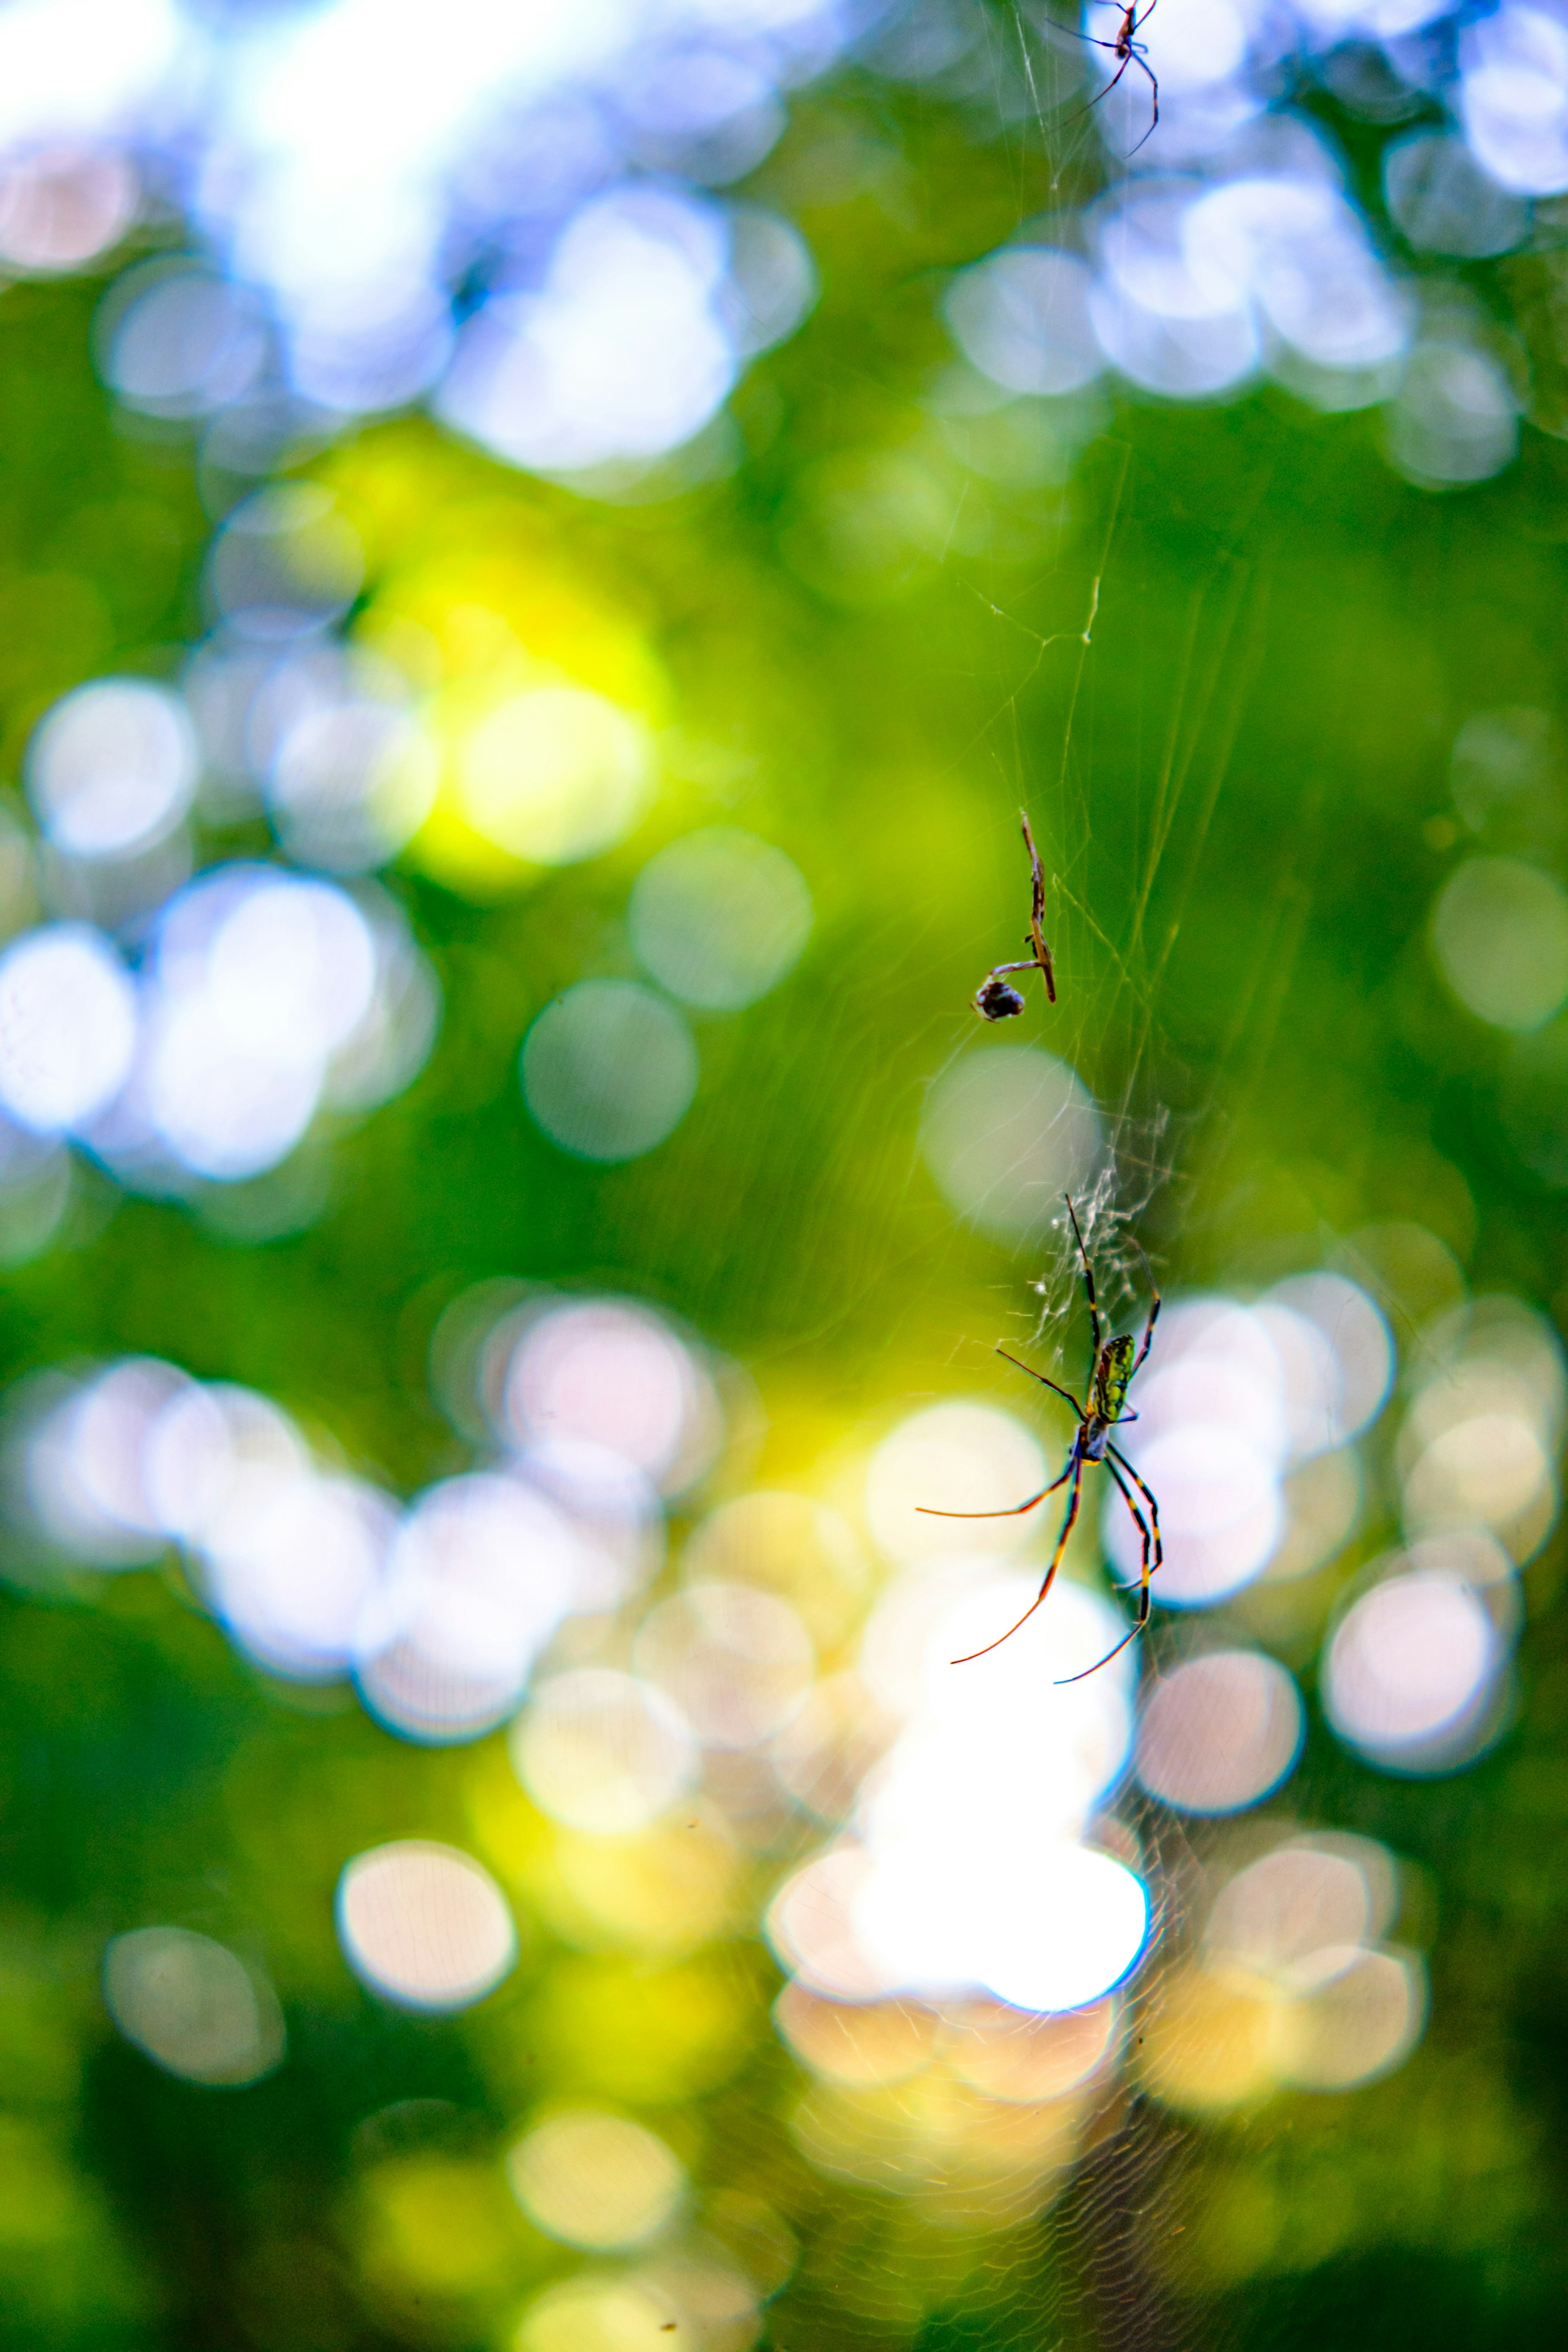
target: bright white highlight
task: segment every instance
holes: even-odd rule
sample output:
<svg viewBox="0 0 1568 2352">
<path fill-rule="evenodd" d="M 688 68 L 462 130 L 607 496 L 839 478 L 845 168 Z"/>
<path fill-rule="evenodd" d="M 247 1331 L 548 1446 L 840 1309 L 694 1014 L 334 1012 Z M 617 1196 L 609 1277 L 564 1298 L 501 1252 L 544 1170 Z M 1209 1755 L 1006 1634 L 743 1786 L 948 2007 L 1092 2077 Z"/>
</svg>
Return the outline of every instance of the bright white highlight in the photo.
<svg viewBox="0 0 1568 2352">
<path fill-rule="evenodd" d="M 1479 162 L 1500 186 L 1522 195 L 1550 195 L 1568 188 L 1568 27 L 1554 10 L 1507 5 L 1492 16 L 1468 26 L 1461 36 L 1461 111 L 1468 140 Z"/>
<path fill-rule="evenodd" d="M 737 355 L 716 309 L 725 259 L 721 215 L 664 191 L 633 189 L 610 194 L 587 206 L 564 232 L 539 295 L 495 298 L 466 331 L 438 406 L 446 419 L 515 463 L 543 472 L 572 473 L 617 459 L 651 457 L 691 437 L 713 415 L 735 382 Z"/>
<path fill-rule="evenodd" d="M 1463 1759 L 1468 1736 L 1483 1708 L 1502 1659 L 1489 1611 L 1473 1588 L 1448 1572 L 1431 1571 L 1391 1577 L 1352 1605 L 1332 1636 L 1325 1661 L 1324 1696 L 1331 1720 L 1342 1737 L 1385 1763 L 1415 1770 L 1440 1769 Z"/>
<path fill-rule="evenodd" d="M 113 123 L 134 123 L 179 61 L 188 36 L 171 0 L 14 0 L 0 15 L 0 145 L 20 144 L 43 136 L 100 132 Z"/>
<path fill-rule="evenodd" d="M 1166 1561 L 1152 1588 L 1155 1601 L 1168 1606 L 1204 1606 L 1239 1590 L 1261 1573 L 1286 1535 L 1284 1475 L 1292 1465 L 1322 1455 L 1371 1424 L 1385 1400 L 1394 1366 L 1392 1342 L 1383 1315 L 1358 1286 L 1338 1276 L 1314 1275 L 1287 1280 L 1248 1309 L 1221 1297 L 1167 1302 L 1132 1401 L 1139 1416 L 1115 1441 L 1153 1489 L 1160 1507 Z M 1112 1491 L 1102 1497 L 1102 1532 L 1108 1553 L 1124 1580 L 1140 1572 L 1141 1543 L 1120 1496 Z"/>
<path fill-rule="evenodd" d="M 112 857 L 137 851 L 159 838 L 185 812 L 195 786 L 197 762 L 195 734 L 181 699 L 164 689 L 135 680 L 113 678 L 79 688 L 57 705 L 37 729 L 27 751 L 28 793 L 44 830 L 60 849 L 82 858 Z"/>
<path fill-rule="evenodd" d="M 519 1481 L 497 1475 L 477 1474 L 443 1482 L 414 1504 L 397 1538 L 385 1583 L 358 1620 L 359 1685 L 365 1702 L 384 1723 L 410 1737 L 431 1742 L 474 1738 L 513 1714 L 536 1656 L 575 1601 L 580 1555 L 572 1529 L 557 1510 Z"/>
<path fill-rule="evenodd" d="M 109 942 L 90 927 L 61 923 L 26 934 L 0 956 L 0 1104 L 22 1125 L 42 1134 L 80 1130 L 118 1095 L 130 1071 L 137 1034 L 134 999 L 129 978 Z"/>
<path fill-rule="evenodd" d="M 364 1108 L 407 1084 L 429 1049 L 435 1028 L 434 983 L 391 902 L 374 896 L 361 903 L 333 885 L 258 865 L 211 868 L 165 904 L 142 978 L 139 1048 L 132 1084 L 110 1118 L 92 1129 L 94 1147 L 123 1180 L 171 1190 L 185 1172 L 213 1181 L 242 1181 L 275 1166 L 299 1145 L 323 1102 Z M 102 1088 L 93 1108 L 104 1108 L 109 1089 Z"/>
<path fill-rule="evenodd" d="M 880 1605 L 867 1633 L 865 1671 L 875 1696 L 904 1716 L 906 1727 L 860 1802 L 854 1837 L 785 1883 L 768 1916 L 771 1938 L 803 1986 L 827 1998 L 862 2000 L 896 1991 L 929 1995 L 980 1987 L 1019 2008 L 1046 2011 L 1078 2009 L 1105 1993 L 1135 1966 L 1148 1929 L 1147 1895 L 1134 1872 L 1080 1842 L 1094 1804 L 1121 1771 L 1131 1741 L 1131 1670 L 1125 1655 L 1102 1672 L 1058 1689 L 1058 1680 L 1093 1665 L 1115 1643 L 1119 1620 L 1105 1603 L 1073 1583 L 1060 1580 L 1049 1605 L 994 1654 L 962 1667 L 950 1663 L 1003 1630 L 1033 1597 L 1037 1578 L 960 1561 L 907 1572 Z"/>
<path fill-rule="evenodd" d="M 395 2005 L 422 2012 L 447 2013 L 471 2006 L 509 1974 L 517 1956 L 516 1931 L 504 1898 L 488 1873 L 468 1854 L 437 1843 L 412 1841 L 378 1847 L 348 1863 L 338 1884 L 336 1911 L 339 1938 L 348 1963 L 370 1989 Z"/>
<path fill-rule="evenodd" d="M 233 1524 L 208 1551 L 207 1584 L 214 1605 L 233 1637 L 258 1664 L 293 1679 L 310 1681 L 342 1675 L 353 1657 L 356 1629 L 379 1584 L 395 1517 L 387 1498 L 361 1482 L 305 1473 L 271 1481 L 257 1512 L 243 1526 Z"/>
<path fill-rule="evenodd" d="M 148 1475 L 148 1449 L 165 1416 L 199 1391 L 172 1366 L 146 1358 L 122 1360 L 74 1388 L 46 1390 L 47 1409 L 26 1427 L 22 1442 L 24 1486 L 36 1521 L 51 1540 L 74 1556 L 103 1569 L 135 1565 L 158 1557 L 172 1532 Z"/>
</svg>

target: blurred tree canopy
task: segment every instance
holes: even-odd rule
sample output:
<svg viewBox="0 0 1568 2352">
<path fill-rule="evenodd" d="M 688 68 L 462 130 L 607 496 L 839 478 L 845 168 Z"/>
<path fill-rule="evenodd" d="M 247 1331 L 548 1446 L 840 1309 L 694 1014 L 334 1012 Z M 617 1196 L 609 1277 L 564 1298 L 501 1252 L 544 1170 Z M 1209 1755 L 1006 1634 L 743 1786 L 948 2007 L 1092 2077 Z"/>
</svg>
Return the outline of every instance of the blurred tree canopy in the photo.
<svg viewBox="0 0 1568 2352">
<path fill-rule="evenodd" d="M 326 1456 L 406 1495 L 471 1460 L 431 1387 L 431 1339 L 451 1302 L 492 1278 L 646 1300 L 744 1366 L 757 1402 L 731 1413 L 736 1442 L 688 1513 L 758 1485 L 841 1499 L 869 1438 L 932 1396 L 1020 1402 L 985 1349 L 1026 1307 L 1039 1254 L 954 1216 L 920 1157 L 927 1090 L 974 1033 L 967 998 L 1021 925 L 1020 802 L 1044 848 L 1061 1003 L 1026 1024 L 1149 1150 L 1160 1179 L 1139 1227 L 1168 1291 L 1266 1286 L 1373 1229 L 1422 1228 L 1432 1251 L 1380 1274 L 1400 1346 L 1465 1286 L 1568 1310 L 1561 1191 L 1514 1143 L 1520 1045 L 1444 989 L 1426 936 L 1434 898 L 1475 837 L 1450 789 L 1454 739 L 1474 711 L 1560 709 L 1568 453 L 1542 431 L 1495 480 L 1439 495 L 1389 470 L 1373 411 L 1323 416 L 1271 387 L 1205 407 L 1121 401 L 1050 417 L 1051 460 L 1009 471 L 932 391 L 952 358 L 936 300 L 946 278 L 1062 196 L 1052 159 L 1026 131 L 981 140 L 965 108 L 847 72 L 802 98 L 756 188 L 802 223 L 822 271 L 816 312 L 735 394 L 733 463 L 669 496 L 613 504 L 518 475 L 405 416 L 300 457 L 362 535 L 368 572 L 348 634 L 418 668 L 454 710 L 493 658 L 463 615 L 496 610 L 647 714 L 659 739 L 659 793 L 625 843 L 580 866 L 510 872 L 449 830 L 422 836 L 386 876 L 441 983 L 441 1034 L 406 1092 L 312 1139 L 308 1181 L 243 1219 L 213 1202 L 134 1198 L 79 1154 L 65 1219 L 42 1248 L 14 1247 L 0 1304 L 6 1384 L 54 1366 L 142 1354 L 276 1397 Z M 395 1738 L 337 1685 L 286 1685 L 236 1655 L 171 1557 L 121 1576 L 38 1572 L 19 1540 L 0 1608 L 0 2342 L 35 2348 L 510 2344 L 530 2298 L 577 2262 L 519 2209 L 500 2161 L 525 2116 L 603 2101 L 647 2119 L 711 2199 L 707 2227 L 767 2284 L 763 2340 L 784 2347 L 1078 2345 L 1557 2343 L 1563 2305 L 1564 1898 L 1550 1857 L 1565 1810 L 1568 1690 L 1555 1536 L 1530 1561 L 1508 1727 L 1468 1770 L 1411 1778 L 1357 1761 L 1317 1713 L 1279 1817 L 1380 1840 L 1405 1864 L 1404 1941 L 1426 1948 L 1431 2021 L 1404 2068 L 1363 2090 L 1290 2094 L 1208 2119 L 1117 2094 L 1057 2203 L 995 2233 L 931 2232 L 887 2190 L 815 2171 L 785 2128 L 798 2073 L 768 2022 L 780 1978 L 756 1922 L 781 1869 L 822 1839 L 799 1817 L 767 1848 L 689 1863 L 666 1944 L 599 1930 L 636 1897 L 592 1892 L 510 1773 L 502 1736 L 446 1748 Z M 202 570 L 216 515 L 188 437 L 116 410 L 92 372 L 93 281 L 16 283 L 0 297 L 0 705 L 7 778 L 54 700 L 98 675 L 171 679 L 208 625 Z M 634 877 L 664 843 L 704 824 L 738 824 L 786 850 L 811 887 L 816 928 L 796 973 L 750 1010 L 696 1018 L 701 1073 L 688 1117 L 647 1157 L 600 1166 L 554 1146 L 526 1111 L 516 1059 L 534 1016 L 584 977 L 636 977 L 625 912 Z M 333 1888 L 351 1854 L 410 1837 L 478 1852 L 511 1895 L 522 1957 L 499 1992 L 453 2019 L 399 2013 L 354 1982 L 333 1932 Z M 287 2016 L 288 2064 L 241 2090 L 177 2080 L 113 2031 L 99 1990 L 106 1939 L 170 1921 L 264 1966 Z M 1237 1594 L 1223 1619 L 1308 1679 L 1334 1598 L 1394 1537 L 1394 1468 L 1374 1442 L 1363 1532 L 1310 1579 Z M 1563 871 L 1562 769 L 1483 824 L 1481 848 Z M 207 830 L 201 860 L 273 854 L 262 822 Z M 5 848 L 9 928 L 34 919 L 30 854 Z M 1333 116 L 1369 178 L 1373 131 Z M 1215 1832 L 1189 1823 L 1171 1883 Z"/>
</svg>

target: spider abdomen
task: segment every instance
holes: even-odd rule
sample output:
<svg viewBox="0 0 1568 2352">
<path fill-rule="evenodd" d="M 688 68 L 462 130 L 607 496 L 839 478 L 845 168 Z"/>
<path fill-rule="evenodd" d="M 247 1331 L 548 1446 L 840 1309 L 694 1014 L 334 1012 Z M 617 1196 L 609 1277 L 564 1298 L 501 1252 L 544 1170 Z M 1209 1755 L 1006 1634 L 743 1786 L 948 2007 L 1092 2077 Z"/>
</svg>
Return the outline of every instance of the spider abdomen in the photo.
<svg viewBox="0 0 1568 2352">
<path fill-rule="evenodd" d="M 1132 1371 L 1134 1343 L 1131 1337 L 1121 1335 L 1110 1339 L 1103 1348 L 1094 1375 L 1092 1409 L 1095 1419 L 1114 1424 L 1121 1416 Z"/>
</svg>

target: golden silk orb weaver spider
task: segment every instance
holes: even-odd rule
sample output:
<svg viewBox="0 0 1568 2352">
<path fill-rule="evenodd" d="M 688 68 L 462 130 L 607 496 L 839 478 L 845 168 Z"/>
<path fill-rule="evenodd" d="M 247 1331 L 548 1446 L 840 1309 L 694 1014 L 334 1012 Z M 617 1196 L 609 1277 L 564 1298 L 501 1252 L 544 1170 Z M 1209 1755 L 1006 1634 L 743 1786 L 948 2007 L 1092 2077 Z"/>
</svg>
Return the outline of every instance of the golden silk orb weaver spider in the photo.
<svg viewBox="0 0 1568 2352">
<path fill-rule="evenodd" d="M 1031 864 L 1031 918 L 1025 943 L 1032 950 L 1028 958 L 995 967 L 984 978 L 972 1001 L 976 1012 L 989 1023 L 1023 1014 L 1026 1006 L 1022 994 L 1008 983 L 1004 975 L 1015 971 L 1039 971 L 1044 978 L 1048 1001 L 1054 1004 L 1057 996 L 1051 951 L 1044 937 L 1045 886 L 1042 864 L 1032 836 L 1026 812 L 1020 810 L 1022 834 Z"/>
<path fill-rule="evenodd" d="M 916 1506 L 926 1515 L 970 1518 L 1022 1516 L 1064 1486 L 1070 1486 L 1067 1513 L 1037 1595 L 1021 1617 L 993 1643 L 952 1663 L 970 1663 L 993 1652 L 1019 1630 L 1045 1601 L 1062 1560 L 1079 1512 L 1084 1467 L 1097 1463 L 1106 1469 L 1123 1499 L 1138 1530 L 1142 1551 L 1138 1613 L 1130 1630 L 1101 1660 L 1080 1674 L 1062 1678 L 1058 1686 L 1082 1679 L 1107 1664 L 1145 1629 L 1151 1613 L 1151 1579 L 1163 1560 L 1156 1497 L 1112 1441 L 1111 1431 L 1139 1417 L 1125 1408 L 1131 1384 L 1148 1356 L 1162 1302 L 1150 1270 L 1151 1305 L 1141 1345 L 1127 1334 L 1104 1338 L 1092 1267 L 1070 1194 L 1066 1201 L 1081 1265 L 1091 1325 L 1091 1352 L 1087 1407 L 1070 1391 L 1027 1365 L 998 1344 L 997 1352 L 1068 1403 L 1079 1419 L 1065 1468 L 1056 1479 L 1025 1502 L 1000 1511 L 959 1513 Z"/>
</svg>

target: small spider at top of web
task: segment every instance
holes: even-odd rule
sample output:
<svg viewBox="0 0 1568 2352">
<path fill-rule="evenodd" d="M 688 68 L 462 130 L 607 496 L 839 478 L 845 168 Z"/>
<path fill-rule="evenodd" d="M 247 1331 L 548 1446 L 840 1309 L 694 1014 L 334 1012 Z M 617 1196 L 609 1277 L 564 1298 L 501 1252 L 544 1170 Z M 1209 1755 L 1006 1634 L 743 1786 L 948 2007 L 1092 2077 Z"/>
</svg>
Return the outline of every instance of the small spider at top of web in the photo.
<svg viewBox="0 0 1568 2352">
<path fill-rule="evenodd" d="M 1026 813 L 1020 810 L 1022 834 L 1031 861 L 1032 892 L 1030 926 L 1025 943 L 1033 950 L 1026 959 L 995 967 L 986 975 L 973 999 L 975 1011 L 989 1023 L 1022 1014 L 1026 1006 L 1023 995 L 1002 976 L 1009 972 L 1038 970 L 1044 978 L 1048 1001 L 1054 1005 L 1057 996 L 1051 951 L 1044 937 L 1045 886 L 1041 861 L 1034 842 Z"/>
<path fill-rule="evenodd" d="M 1107 40 L 1064 26 L 1079 38 L 1110 52 L 1117 61 L 1117 71 L 1088 105 L 1079 110 L 1079 115 L 1089 112 L 1109 96 L 1132 64 L 1144 73 L 1152 85 L 1152 116 L 1149 128 L 1128 153 L 1134 155 L 1152 135 L 1159 121 L 1159 84 L 1147 60 L 1146 47 L 1135 37 L 1156 6 L 1159 0 L 1148 0 L 1148 5 L 1141 8 L 1138 0 L 1127 5 L 1124 0 L 1090 0 L 1090 5 L 1109 5 L 1121 11 L 1121 21 L 1112 39 Z"/>
</svg>

